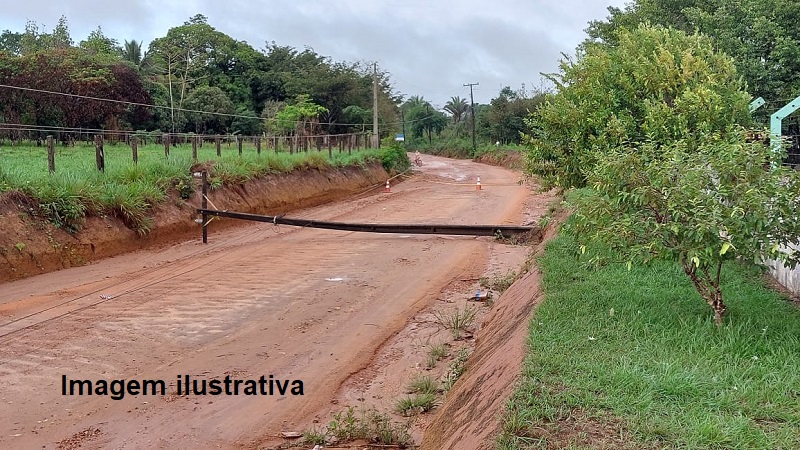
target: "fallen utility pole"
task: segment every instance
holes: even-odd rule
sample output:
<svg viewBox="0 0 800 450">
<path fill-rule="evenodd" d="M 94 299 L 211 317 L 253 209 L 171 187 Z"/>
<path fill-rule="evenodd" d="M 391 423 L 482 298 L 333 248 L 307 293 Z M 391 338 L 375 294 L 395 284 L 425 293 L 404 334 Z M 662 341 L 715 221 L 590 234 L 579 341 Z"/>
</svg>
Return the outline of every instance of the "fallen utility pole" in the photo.
<svg viewBox="0 0 800 450">
<path fill-rule="evenodd" d="M 270 216 L 236 212 L 207 209 L 197 209 L 197 213 L 206 216 L 226 217 L 230 218 L 283 225 L 360 232 L 410 234 L 466 235 L 479 236 L 496 236 L 506 238 L 516 237 L 523 238 L 537 242 L 541 241 L 541 231 L 534 227 L 497 225 L 449 225 L 427 224 L 364 224 L 320 221 L 288 218 L 283 216 Z M 205 235 L 208 221 L 204 220 L 203 225 Z"/>
</svg>

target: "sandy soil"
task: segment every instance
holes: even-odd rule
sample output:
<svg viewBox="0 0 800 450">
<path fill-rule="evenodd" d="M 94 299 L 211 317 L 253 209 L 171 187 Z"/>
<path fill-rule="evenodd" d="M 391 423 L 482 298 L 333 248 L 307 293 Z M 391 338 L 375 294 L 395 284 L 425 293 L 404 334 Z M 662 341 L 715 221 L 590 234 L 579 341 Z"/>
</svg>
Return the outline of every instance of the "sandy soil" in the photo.
<svg viewBox="0 0 800 450">
<path fill-rule="evenodd" d="M 158 251 L 143 251 L 107 259 L 92 265 L 68 269 L 0 285 L 0 448 L 260 448 L 280 442 L 279 432 L 301 430 L 314 416 L 321 420 L 338 405 L 357 395 L 382 396 L 369 389 L 382 381 L 364 374 L 402 341 L 401 348 L 420 344 L 423 334 L 413 334 L 413 323 L 427 322 L 436 302 L 461 297 L 487 271 L 504 272 L 504 266 L 519 264 L 522 247 L 501 249 L 491 238 L 391 235 L 303 229 L 256 224 L 214 232 L 213 225 L 208 246 L 196 239 Z M 530 188 L 517 184 L 518 175 L 503 168 L 426 156 L 423 173 L 392 187 L 392 191 L 301 211 L 291 216 L 353 222 L 515 224 L 526 221 L 524 210 L 532 195 Z M 187 374 L 196 379 L 256 379 L 262 376 L 285 380 L 302 380 L 304 395 L 176 396 L 176 376 Z M 107 396 L 63 396 L 62 374 L 71 379 L 165 379 L 168 396 L 129 396 L 116 401 Z M 390 383 L 396 391 L 406 380 L 392 377 Z M 476 191 L 473 181 L 480 175 L 484 190 Z M 408 359 L 393 358 L 407 367 Z"/>
</svg>

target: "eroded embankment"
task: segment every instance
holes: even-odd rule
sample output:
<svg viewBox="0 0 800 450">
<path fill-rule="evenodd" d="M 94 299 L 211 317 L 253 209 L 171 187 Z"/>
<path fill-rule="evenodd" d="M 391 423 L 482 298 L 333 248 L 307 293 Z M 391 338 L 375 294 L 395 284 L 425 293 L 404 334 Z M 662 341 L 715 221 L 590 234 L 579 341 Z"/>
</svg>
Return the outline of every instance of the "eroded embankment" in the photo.
<svg viewBox="0 0 800 450">
<path fill-rule="evenodd" d="M 194 221 L 200 202 L 199 185 L 191 199 L 181 200 L 174 192 L 164 203 L 153 209 L 154 227 L 147 235 L 141 236 L 113 217 L 89 217 L 80 231 L 73 234 L 57 228 L 31 213 L 33 209 L 23 199 L 6 194 L 0 197 L 0 283 L 70 267 L 144 248 L 162 245 L 199 236 L 200 228 Z M 352 195 L 372 186 L 381 185 L 387 178 L 387 171 L 376 162 L 365 167 L 332 168 L 325 170 L 312 169 L 279 175 L 273 175 L 239 184 L 231 184 L 210 193 L 209 200 L 220 209 L 261 214 L 282 214 L 296 209 L 318 205 Z M 213 228 L 229 226 L 242 222 L 229 221 L 214 221 Z"/>
<path fill-rule="evenodd" d="M 525 343 L 528 333 L 528 326 L 533 309 L 541 298 L 540 273 L 535 267 L 512 285 L 499 297 L 491 311 L 485 316 L 483 328 L 478 333 L 475 348 L 467 363 L 466 371 L 452 388 L 425 432 L 421 449 L 437 450 L 446 449 L 490 449 L 495 447 L 495 438 L 499 434 L 505 405 L 520 374 L 525 352 Z M 544 249 L 545 244 L 555 235 L 555 226 L 550 226 L 546 232 L 543 240 L 535 249 L 534 256 Z"/>
</svg>

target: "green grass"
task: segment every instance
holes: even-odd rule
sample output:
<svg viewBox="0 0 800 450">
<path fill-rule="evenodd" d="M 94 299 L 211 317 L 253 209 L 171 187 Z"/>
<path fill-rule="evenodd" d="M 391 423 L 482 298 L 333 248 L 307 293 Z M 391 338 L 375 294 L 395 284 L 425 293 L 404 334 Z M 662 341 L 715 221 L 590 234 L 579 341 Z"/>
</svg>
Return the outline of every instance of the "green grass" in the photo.
<svg viewBox="0 0 800 450">
<path fill-rule="evenodd" d="M 176 192 L 183 198 L 189 198 L 197 187 L 198 182 L 191 178 L 190 169 L 194 162 L 191 157 L 191 144 L 171 148 L 170 157 L 165 159 L 163 146 L 153 144 L 139 147 L 139 164 L 133 165 L 130 147 L 123 144 L 104 146 L 106 169 L 104 173 L 96 170 L 94 147 L 85 144 L 74 147 L 55 146 L 55 175 L 48 174 L 46 148 L 31 146 L 0 146 L 0 192 L 19 191 L 39 204 L 39 212 L 57 226 L 72 231 L 79 230 L 86 215 L 112 215 L 121 219 L 129 227 L 143 234 L 152 228 L 151 207 L 165 200 L 170 192 Z M 386 150 L 365 150 L 339 153 L 335 148 L 331 159 L 326 149 L 321 152 L 314 150 L 292 154 L 263 149 L 259 156 L 252 144 L 244 144 L 242 157 L 235 146 L 222 145 L 222 157 L 218 157 L 214 145 L 205 144 L 198 152 L 198 161 L 213 164 L 211 184 L 214 189 L 229 183 L 238 183 L 270 174 L 288 173 L 300 169 L 354 166 L 364 166 L 368 163 L 385 160 Z"/>
<path fill-rule="evenodd" d="M 556 448 L 795 449 L 800 446 L 800 310 L 764 286 L 762 275 L 756 268 L 732 265 L 723 274 L 723 293 L 730 310 L 723 327 L 714 326 L 712 314 L 677 266 L 666 262 L 629 270 L 617 264 L 592 269 L 575 257 L 575 241 L 563 235 L 550 244 L 540 261 L 546 298 L 533 317 L 522 379 L 509 404 L 497 448 Z"/>
<path fill-rule="evenodd" d="M 459 340 L 467 333 L 474 323 L 479 309 L 476 307 L 465 306 L 463 310 L 458 308 L 451 310 L 438 310 L 433 313 L 437 324 L 443 328 L 449 330 L 455 340 Z"/>
<path fill-rule="evenodd" d="M 407 416 L 423 413 L 432 410 L 436 405 L 436 395 L 433 393 L 423 393 L 405 397 L 398 400 L 395 406 L 395 410 L 402 415 Z"/>
<path fill-rule="evenodd" d="M 438 361 L 448 356 L 449 352 L 448 347 L 446 343 L 441 343 L 437 344 L 430 344 L 427 355 L 427 368 L 434 368 Z"/>
<path fill-rule="evenodd" d="M 439 383 L 429 375 L 423 375 L 421 374 L 414 377 L 409 383 L 406 389 L 408 393 L 429 394 L 436 394 L 439 390 Z"/>
</svg>

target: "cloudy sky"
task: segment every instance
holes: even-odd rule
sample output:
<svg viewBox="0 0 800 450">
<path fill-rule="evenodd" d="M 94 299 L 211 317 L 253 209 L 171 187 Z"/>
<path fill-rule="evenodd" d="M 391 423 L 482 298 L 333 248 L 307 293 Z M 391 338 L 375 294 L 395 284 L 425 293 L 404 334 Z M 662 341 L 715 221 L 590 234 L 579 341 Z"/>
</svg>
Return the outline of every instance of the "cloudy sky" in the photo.
<svg viewBox="0 0 800 450">
<path fill-rule="evenodd" d="M 529 89 L 541 86 L 541 72 L 554 72 L 561 52 L 570 54 L 585 37 L 584 30 L 590 20 L 606 18 L 608 6 L 624 7 L 625 0 L 268 0 L 126 0 L 22 0 L 5 3 L 0 16 L 0 30 L 23 31 L 27 20 L 38 22 L 49 33 L 61 15 L 67 16 L 72 38 L 77 43 L 100 25 L 106 35 L 119 41 L 135 39 L 149 43 L 152 39 L 164 36 L 169 28 L 180 25 L 196 14 L 205 14 L 212 26 L 238 40 L 246 41 L 259 50 L 268 42 L 302 48 L 307 47 L 336 61 L 373 61 L 390 74 L 396 91 L 406 96 L 420 95 L 440 108 L 452 96 L 470 97 L 465 83 L 480 83 L 474 89 L 476 103 L 487 103 L 506 85 L 518 90 L 524 83 Z"/>
</svg>

